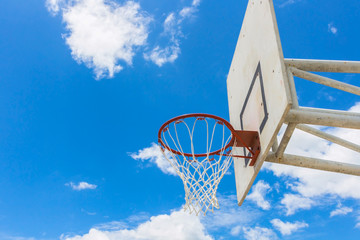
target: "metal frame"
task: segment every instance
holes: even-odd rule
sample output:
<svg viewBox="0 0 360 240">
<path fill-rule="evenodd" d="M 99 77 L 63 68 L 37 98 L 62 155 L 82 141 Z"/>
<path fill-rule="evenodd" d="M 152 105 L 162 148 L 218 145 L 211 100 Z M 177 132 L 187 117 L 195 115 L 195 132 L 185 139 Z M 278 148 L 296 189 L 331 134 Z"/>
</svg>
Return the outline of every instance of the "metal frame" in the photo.
<svg viewBox="0 0 360 240">
<path fill-rule="evenodd" d="M 354 94 L 360 96 L 360 87 L 355 86 L 315 74 L 310 72 L 360 73 L 360 61 L 343 61 L 321 60 L 289 59 L 284 59 L 286 67 L 292 101 L 292 107 L 285 118 L 285 123 L 288 125 L 280 142 L 275 141 L 272 147 L 272 151 L 264 161 L 289 165 L 321 170 L 346 174 L 360 176 L 360 160 L 358 165 L 338 162 L 301 156 L 286 154 L 284 153 L 293 133 L 296 128 L 349 149 L 360 153 L 360 146 L 356 144 L 332 135 L 321 131 L 305 124 L 356 129 L 360 129 L 360 113 L 333 110 L 329 109 L 308 108 L 299 106 L 295 87 L 294 76 L 320 84 Z"/>
</svg>

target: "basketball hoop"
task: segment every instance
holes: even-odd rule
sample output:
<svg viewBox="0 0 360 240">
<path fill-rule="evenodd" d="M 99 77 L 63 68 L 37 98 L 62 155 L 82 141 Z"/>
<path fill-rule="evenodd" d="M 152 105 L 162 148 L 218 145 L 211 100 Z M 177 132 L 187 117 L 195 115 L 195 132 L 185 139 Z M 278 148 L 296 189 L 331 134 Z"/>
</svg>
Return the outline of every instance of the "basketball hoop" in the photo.
<svg viewBox="0 0 360 240">
<path fill-rule="evenodd" d="M 197 216 L 201 212 L 205 214 L 210 209 L 219 208 L 218 202 L 216 196 L 216 192 L 220 181 L 232 163 L 232 158 L 244 158 L 250 161 L 249 166 L 254 166 L 260 151 L 260 145 L 258 132 L 254 131 L 243 131 L 235 130 L 230 123 L 219 117 L 209 114 L 198 114 L 188 114 L 176 117 L 169 120 L 162 125 L 158 133 L 158 141 L 164 155 L 169 162 L 183 181 L 185 190 L 185 198 L 186 202 L 184 208 L 191 213 L 195 212 Z M 244 147 L 244 155 L 233 155 L 233 147 Z"/>
</svg>

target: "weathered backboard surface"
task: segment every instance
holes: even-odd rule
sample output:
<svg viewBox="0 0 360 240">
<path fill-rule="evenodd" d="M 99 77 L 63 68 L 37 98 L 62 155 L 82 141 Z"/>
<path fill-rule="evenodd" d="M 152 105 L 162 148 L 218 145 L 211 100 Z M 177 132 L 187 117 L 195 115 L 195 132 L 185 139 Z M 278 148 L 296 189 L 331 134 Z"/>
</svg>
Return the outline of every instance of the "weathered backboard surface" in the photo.
<svg viewBox="0 0 360 240">
<path fill-rule="evenodd" d="M 241 205 L 250 189 L 274 141 L 287 113 L 291 106 L 291 101 L 286 72 L 277 24 L 272 0 L 250 0 L 248 4 L 227 80 L 228 98 L 230 118 L 230 122 L 236 130 L 254 130 L 260 133 L 261 152 L 254 167 L 248 166 L 248 159 L 234 158 L 234 164 L 238 202 Z M 236 148 L 235 151 L 243 153 L 244 148 Z"/>
</svg>

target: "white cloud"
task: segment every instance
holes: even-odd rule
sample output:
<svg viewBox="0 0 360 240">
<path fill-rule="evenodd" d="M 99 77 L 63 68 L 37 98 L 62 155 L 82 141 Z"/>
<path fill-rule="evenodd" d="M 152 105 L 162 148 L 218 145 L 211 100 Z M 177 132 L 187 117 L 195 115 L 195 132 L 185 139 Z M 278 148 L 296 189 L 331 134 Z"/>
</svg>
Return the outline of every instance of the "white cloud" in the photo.
<svg viewBox="0 0 360 240">
<path fill-rule="evenodd" d="M 357 217 L 357 222 L 355 226 L 355 228 L 359 228 L 360 230 L 360 216 Z"/>
<path fill-rule="evenodd" d="M 190 7 L 186 7 L 182 9 L 179 13 L 179 14 L 182 18 L 186 18 L 191 16 L 195 13 L 197 9 L 192 6 Z"/>
<path fill-rule="evenodd" d="M 238 236 L 240 234 L 242 227 L 240 226 L 236 226 L 232 228 L 230 232 L 231 235 L 234 236 Z"/>
<path fill-rule="evenodd" d="M 286 0 L 282 2 L 279 6 L 281 8 L 286 7 L 286 6 L 294 4 L 303 0 Z"/>
<path fill-rule="evenodd" d="M 340 205 L 338 205 L 337 209 L 336 209 L 332 211 L 331 210 L 330 217 L 342 215 L 347 215 L 347 214 L 352 212 L 354 210 L 351 208 L 347 207 L 343 207 Z"/>
<path fill-rule="evenodd" d="M 329 23 L 328 26 L 328 31 L 333 34 L 335 34 L 333 35 L 337 34 L 338 30 L 334 25 L 333 23 Z"/>
<path fill-rule="evenodd" d="M 192 6 L 196 7 L 200 5 L 201 0 L 193 0 L 192 2 Z"/>
<path fill-rule="evenodd" d="M 272 221 L 271 219 L 271 224 L 283 235 L 289 235 L 298 230 L 302 228 L 308 227 L 308 224 L 304 222 L 301 222 L 297 221 L 293 223 L 288 222 L 284 222 L 279 219 L 273 219 Z"/>
<path fill-rule="evenodd" d="M 149 33 L 149 23 L 154 19 L 149 14 L 141 10 L 139 3 L 129 0 L 121 5 L 113 0 L 46 0 L 45 4 L 48 10 L 52 15 L 61 14 L 68 33 L 62 35 L 70 48 L 73 58 L 79 63 L 83 63 L 89 68 L 93 69 L 97 79 L 105 77 L 111 78 L 116 73 L 122 70 L 124 64 L 131 65 L 134 56 L 139 49 L 146 45 Z M 175 61 L 181 53 L 180 44 L 180 39 L 184 37 L 182 31 L 182 27 L 184 20 L 192 18 L 197 11 L 200 4 L 200 0 L 193 0 L 191 4 L 182 8 L 180 11 L 169 13 L 163 23 L 163 31 L 160 38 L 166 38 L 167 44 L 155 44 L 143 54 L 145 60 L 153 62 L 160 67 L 167 63 L 171 63 Z"/>
<path fill-rule="evenodd" d="M 131 153 L 130 155 L 133 159 L 137 160 L 141 160 L 143 162 L 148 161 L 151 163 L 156 165 L 163 173 L 172 175 L 177 176 L 176 170 L 175 170 L 169 162 L 164 156 L 160 148 L 157 144 L 153 143 L 152 142 L 151 147 L 150 147 L 139 150 L 138 153 Z M 171 159 L 171 155 L 167 153 L 166 153 L 169 159 Z"/>
<path fill-rule="evenodd" d="M 174 14 L 173 12 L 169 14 L 164 21 L 163 26 L 165 34 L 166 33 L 174 35 L 176 34 L 176 25 L 177 21 L 175 13 Z"/>
<path fill-rule="evenodd" d="M 261 213 L 253 208 L 249 209 L 244 206 L 240 207 L 237 204 L 237 197 L 234 195 L 223 196 L 225 195 L 220 195 L 218 197 L 220 209 L 213 212 L 208 212 L 206 217 L 201 217 L 202 222 L 203 222 L 207 229 L 217 229 L 224 228 L 231 229 L 235 228 L 236 233 L 236 227 L 251 223 L 255 221 L 259 217 Z"/>
<path fill-rule="evenodd" d="M 84 63 L 87 67 L 93 68 L 97 79 L 105 77 L 113 77 L 115 73 L 121 71 L 124 67 L 118 62 L 122 61 L 129 65 L 132 65 L 132 60 L 138 47 L 145 45 L 148 35 L 148 24 L 152 19 L 144 12 L 140 10 L 140 4 L 132 1 L 128 1 L 122 5 L 110 0 L 47 0 L 46 5 L 49 11 L 53 13 L 62 12 L 63 21 L 66 25 L 67 33 L 63 35 L 74 59 L 80 63 Z"/>
<path fill-rule="evenodd" d="M 71 236 L 73 237 L 62 235 L 61 240 L 116 240 L 120 239 L 125 240 L 129 239 L 134 240 L 136 239 L 151 240 L 172 239 L 177 240 L 210 240 L 214 238 L 207 234 L 204 227 L 201 223 L 198 217 L 185 213 L 182 211 L 175 211 L 168 215 L 160 215 L 151 217 L 149 221 L 141 224 L 133 229 L 123 229 L 115 231 L 107 231 L 94 228 L 90 229 L 89 233 L 83 235 Z"/>
<path fill-rule="evenodd" d="M 269 191 L 271 189 L 268 183 L 266 183 L 262 180 L 260 180 L 256 185 L 251 188 L 253 189 L 251 193 L 251 194 L 248 195 L 246 199 L 254 202 L 261 208 L 264 210 L 266 210 L 270 209 L 270 202 L 265 200 L 265 196 Z"/>
<path fill-rule="evenodd" d="M 153 62 L 160 67 L 164 65 L 166 63 L 171 63 L 175 61 L 180 53 L 180 49 L 179 44 L 175 43 L 171 46 L 168 46 L 164 48 L 160 48 L 160 46 L 156 46 L 150 53 L 144 54 L 144 56 L 145 60 L 149 60 Z"/>
<path fill-rule="evenodd" d="M 294 214 L 297 210 L 302 209 L 310 209 L 315 203 L 314 201 L 308 198 L 304 197 L 300 196 L 302 195 L 289 194 L 285 194 L 282 200 L 281 199 L 281 204 L 283 204 L 286 209 L 286 216 Z"/>
<path fill-rule="evenodd" d="M 256 226 L 255 228 L 244 228 L 244 235 L 245 239 L 250 240 L 271 240 L 278 239 L 277 235 L 270 229 Z"/>
<path fill-rule="evenodd" d="M 54 15 L 56 15 L 58 13 L 65 3 L 66 0 L 46 0 L 45 5 L 49 12 L 53 14 Z"/>
<path fill-rule="evenodd" d="M 128 228 L 128 224 L 126 222 L 120 221 L 112 221 L 110 222 L 98 224 L 93 227 L 94 228 L 101 231 L 117 231 L 123 229 Z"/>
<path fill-rule="evenodd" d="M 135 214 L 137 215 L 132 215 L 124 220 L 118 221 L 113 221 L 97 224 L 92 228 L 102 231 L 117 231 L 125 229 L 134 228 L 140 224 L 144 222 L 147 222 L 150 218 L 150 216 L 146 213 L 143 212 L 139 213 Z"/>
<path fill-rule="evenodd" d="M 150 217 L 145 213 L 141 213 L 131 216 L 124 220 L 118 221 L 113 221 L 96 225 L 91 228 L 87 234 L 74 236 L 62 234 L 61 240 L 107 240 L 120 239 L 124 240 L 131 239 L 148 239 L 146 240 L 156 239 L 214 239 L 207 231 L 217 233 L 228 234 L 234 236 L 238 236 L 242 231 L 243 226 L 253 224 L 261 216 L 259 211 L 246 207 L 238 208 L 235 194 L 228 196 L 219 196 L 219 201 L 220 209 L 214 212 L 208 212 L 206 216 L 202 216 L 191 215 L 181 210 L 172 211 L 172 214 L 166 214 Z M 252 235 L 249 228 L 249 234 Z"/>
<path fill-rule="evenodd" d="M 82 209 L 80 210 L 88 215 L 92 216 L 96 215 L 96 212 L 90 212 L 84 209 Z"/>
<path fill-rule="evenodd" d="M 86 183 L 88 182 L 80 182 L 77 184 L 72 183 L 74 182 L 70 182 L 65 184 L 66 186 L 70 186 L 73 190 L 79 191 L 89 189 L 96 189 L 97 187 L 97 185 Z"/>
<path fill-rule="evenodd" d="M 163 27 L 164 29 L 162 35 L 169 39 L 167 46 L 162 47 L 158 45 L 154 47 L 150 52 L 144 53 L 145 60 L 151 61 L 160 67 L 167 63 L 171 63 L 175 61 L 181 53 L 180 44 L 180 39 L 183 38 L 182 27 L 183 22 L 187 19 L 192 18 L 197 11 L 200 4 L 200 0 L 193 0 L 190 6 L 183 7 L 181 10 L 176 13 L 173 12 L 167 15 L 166 19 L 164 20 Z"/>
</svg>

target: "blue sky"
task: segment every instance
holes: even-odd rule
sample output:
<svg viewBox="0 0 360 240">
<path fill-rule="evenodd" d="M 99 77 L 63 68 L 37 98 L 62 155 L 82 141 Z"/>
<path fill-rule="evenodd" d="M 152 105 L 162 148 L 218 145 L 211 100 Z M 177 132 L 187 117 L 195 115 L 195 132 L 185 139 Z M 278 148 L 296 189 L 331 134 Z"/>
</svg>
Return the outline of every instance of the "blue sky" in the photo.
<svg viewBox="0 0 360 240">
<path fill-rule="evenodd" d="M 183 212 L 184 190 L 182 183 L 159 153 L 156 145 L 158 129 L 165 120 L 178 115 L 193 112 L 213 113 L 228 120 L 226 80 L 246 7 L 247 1 L 176 0 L 172 1 L 68 0 L 14 0 L 2 2 L 0 10 L 0 139 L 0 239 L 8 240 L 53 239 L 176 239 L 224 239 L 360 239 L 360 178 L 293 167 L 265 164 L 242 207 L 237 206 L 233 170 L 223 178 L 218 191 L 220 209 L 203 217 L 197 217 Z M 284 53 L 286 58 L 360 60 L 360 32 L 360 2 L 347 0 L 342 1 L 274 0 L 275 9 Z M 347 110 L 360 112 L 360 97 L 295 79 L 300 105 Z M 300 132 L 296 132 L 287 152 L 355 163 L 360 158 L 358 154 Z M 360 144 L 359 131 L 328 128 L 324 130 Z M 358 86 L 360 76 L 353 74 L 333 74 L 322 74 Z"/>
</svg>

